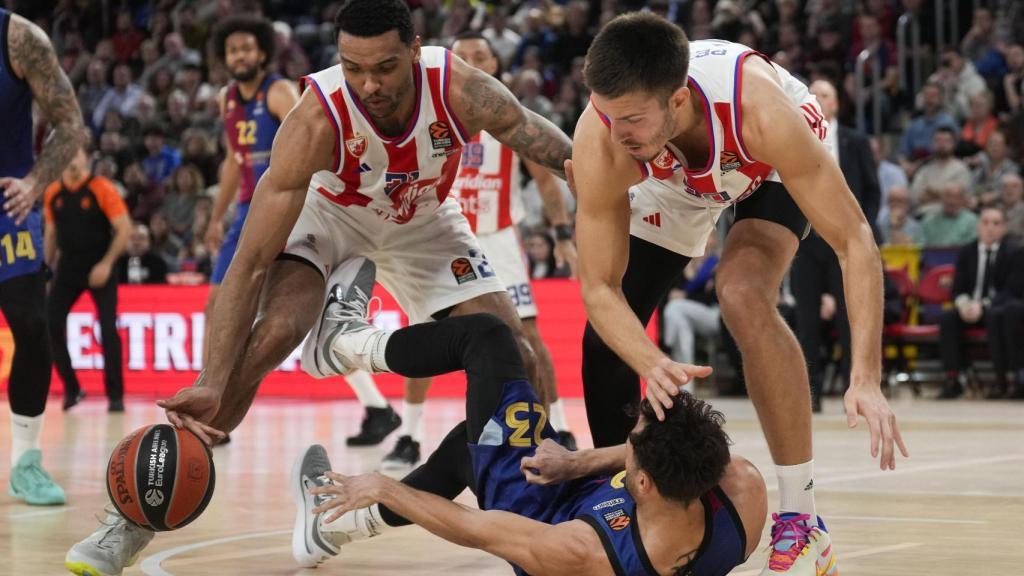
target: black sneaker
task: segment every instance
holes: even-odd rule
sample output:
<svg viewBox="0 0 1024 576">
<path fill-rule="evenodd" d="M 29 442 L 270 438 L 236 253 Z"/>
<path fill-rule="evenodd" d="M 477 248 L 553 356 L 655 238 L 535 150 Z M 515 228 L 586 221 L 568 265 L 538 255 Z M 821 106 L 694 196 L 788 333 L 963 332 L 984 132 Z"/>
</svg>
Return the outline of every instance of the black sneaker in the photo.
<svg viewBox="0 0 1024 576">
<path fill-rule="evenodd" d="M 346 445 L 351 446 L 373 446 L 382 442 L 388 435 L 399 427 L 402 421 L 400 416 L 388 405 L 386 408 L 367 407 L 365 416 L 361 424 L 360 433 L 346 438 Z"/>
<path fill-rule="evenodd" d="M 125 411 L 123 399 L 117 398 L 119 399 L 109 399 L 108 412 L 113 413 L 121 413 Z"/>
<path fill-rule="evenodd" d="M 381 467 L 382 471 L 390 471 L 411 470 L 420 460 L 420 444 L 410 436 L 404 435 L 399 438 L 394 448 L 389 454 L 384 457 Z"/>
<path fill-rule="evenodd" d="M 65 394 L 65 398 L 63 404 L 63 412 L 68 410 L 76 405 L 86 397 L 86 393 L 82 390 L 77 391 L 77 393 L 71 394 Z"/>
<path fill-rule="evenodd" d="M 557 431 L 557 443 L 568 450 L 573 451 L 577 451 L 577 444 L 574 435 L 569 431 Z"/>
</svg>

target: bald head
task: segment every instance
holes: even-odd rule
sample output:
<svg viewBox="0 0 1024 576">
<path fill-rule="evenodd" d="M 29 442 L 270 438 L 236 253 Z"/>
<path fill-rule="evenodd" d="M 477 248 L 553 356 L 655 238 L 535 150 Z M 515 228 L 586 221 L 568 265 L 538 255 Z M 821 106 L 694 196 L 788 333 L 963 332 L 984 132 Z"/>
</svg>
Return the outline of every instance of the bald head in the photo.
<svg viewBox="0 0 1024 576">
<path fill-rule="evenodd" d="M 832 83 L 826 80 L 820 79 L 815 81 L 810 85 L 809 90 L 816 98 L 827 121 L 833 122 L 839 106 L 837 92 Z"/>
</svg>

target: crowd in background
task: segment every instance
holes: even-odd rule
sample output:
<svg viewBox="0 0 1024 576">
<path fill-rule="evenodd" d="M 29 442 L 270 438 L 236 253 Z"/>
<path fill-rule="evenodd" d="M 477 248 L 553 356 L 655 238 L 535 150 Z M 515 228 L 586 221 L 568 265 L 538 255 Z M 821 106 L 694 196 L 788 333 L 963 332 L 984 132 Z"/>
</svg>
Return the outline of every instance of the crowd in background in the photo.
<svg viewBox="0 0 1024 576">
<path fill-rule="evenodd" d="M 923 0 L 409 0 L 417 32 L 425 44 L 449 45 L 460 32 L 479 30 L 493 45 L 500 59 L 502 78 L 521 101 L 571 135 L 589 97 L 581 75 L 586 51 L 600 27 L 620 12 L 642 9 L 658 13 L 682 26 L 692 40 L 716 38 L 741 42 L 764 53 L 805 81 L 827 79 L 839 90 L 839 122 L 854 126 L 858 104 L 870 110 L 876 97 L 883 112 L 880 126 L 866 113 L 882 196 L 876 224 L 879 244 L 927 248 L 961 246 L 975 240 L 979 214 L 987 207 L 1002 209 L 1008 241 L 1024 241 L 1024 5 L 1014 0 L 951 3 L 962 26 L 940 50 L 934 27 L 936 3 Z M 58 0 L 6 0 L 6 5 L 48 30 L 61 63 L 75 87 L 91 135 L 90 156 L 94 172 L 113 180 L 135 223 L 128 257 L 163 260 L 162 272 L 143 278 L 127 269 L 119 271 L 124 282 L 206 279 L 217 252 L 204 242 L 210 221 L 224 146 L 217 96 L 229 79 L 209 42 L 215 22 L 232 13 L 263 14 L 274 22 L 278 53 L 270 68 L 291 79 L 334 65 L 338 55 L 331 21 L 339 3 L 316 0 Z M 521 227 L 533 278 L 567 276 L 568 270 L 555 264 L 552 241 L 535 187 L 523 182 L 527 215 Z M 901 68 L 896 45 L 897 19 L 908 12 L 920 22 L 923 81 L 915 86 L 910 64 Z M 882 91 L 858 90 L 854 62 L 866 48 L 868 76 L 878 76 Z"/>
</svg>

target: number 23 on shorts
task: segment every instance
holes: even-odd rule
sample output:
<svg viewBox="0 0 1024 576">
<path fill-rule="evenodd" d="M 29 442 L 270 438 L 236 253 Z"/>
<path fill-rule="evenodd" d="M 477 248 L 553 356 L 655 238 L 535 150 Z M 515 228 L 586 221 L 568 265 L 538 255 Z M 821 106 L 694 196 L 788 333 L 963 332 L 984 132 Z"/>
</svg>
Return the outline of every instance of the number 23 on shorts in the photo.
<svg viewBox="0 0 1024 576">
<path fill-rule="evenodd" d="M 531 402 L 515 402 L 508 406 L 505 413 L 505 425 L 514 430 L 508 437 L 509 446 L 520 448 L 526 448 L 540 445 L 542 441 L 542 431 L 547 422 L 547 414 L 542 404 Z M 527 437 L 531 421 L 531 412 L 537 415 L 538 419 L 532 437 Z"/>
</svg>

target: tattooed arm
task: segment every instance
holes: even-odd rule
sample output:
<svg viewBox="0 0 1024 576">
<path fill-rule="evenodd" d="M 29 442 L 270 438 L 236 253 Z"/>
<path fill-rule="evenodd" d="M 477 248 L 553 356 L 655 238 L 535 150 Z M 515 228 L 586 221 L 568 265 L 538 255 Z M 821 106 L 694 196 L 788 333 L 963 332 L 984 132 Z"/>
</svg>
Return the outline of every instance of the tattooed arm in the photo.
<svg viewBox="0 0 1024 576">
<path fill-rule="evenodd" d="M 449 93 L 453 111 L 470 134 L 486 131 L 526 159 L 540 165 L 560 177 L 565 178 L 564 163 L 571 158 L 572 144 L 569 138 L 550 121 L 523 107 L 512 93 L 498 80 L 471 67 L 453 55 L 452 60 L 452 78 Z"/>
<path fill-rule="evenodd" d="M 32 170 L 22 179 L 4 179 L 5 197 L 4 209 L 18 222 L 23 219 L 48 184 L 58 179 L 64 169 L 85 141 L 84 125 L 74 90 L 68 78 L 60 67 L 51 44 L 45 33 L 38 27 L 20 16 L 12 15 L 10 20 L 7 46 L 13 73 L 28 83 L 36 103 L 52 129 Z"/>
</svg>

